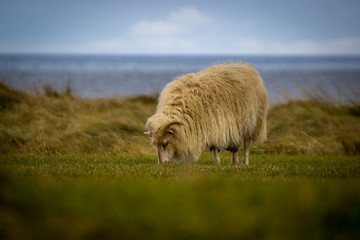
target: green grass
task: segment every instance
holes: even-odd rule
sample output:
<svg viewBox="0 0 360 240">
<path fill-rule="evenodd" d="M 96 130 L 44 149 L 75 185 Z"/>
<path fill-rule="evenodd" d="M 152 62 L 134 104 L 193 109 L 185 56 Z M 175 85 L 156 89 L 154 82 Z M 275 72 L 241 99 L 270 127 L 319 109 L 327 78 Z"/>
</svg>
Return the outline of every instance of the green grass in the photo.
<svg viewBox="0 0 360 240">
<path fill-rule="evenodd" d="M 108 157 L 100 156 L 58 157 L 0 157 L 1 169 L 1 215 L 0 226 L 2 238 L 17 239 L 61 238 L 72 239 L 86 238 L 93 239 L 103 238 L 157 239 L 207 238 L 216 239 L 246 238 L 287 239 L 320 238 L 324 239 L 355 238 L 360 235 L 360 158 L 344 157 L 253 156 L 250 166 L 231 166 L 229 156 L 225 156 L 222 166 L 214 166 L 209 155 L 204 155 L 198 163 L 157 165 L 155 157 Z"/>
<path fill-rule="evenodd" d="M 124 99 L 83 99 L 71 95 L 71 89 L 66 89 L 63 93 L 54 92 L 48 85 L 44 89 L 44 95 L 27 94 L 14 90 L 0 82 L 0 239 L 260 239 L 357 239 L 360 235 L 360 139 L 359 102 L 335 103 L 314 93 L 306 100 L 293 99 L 270 108 L 268 118 L 268 141 L 261 146 L 251 146 L 249 166 L 230 166 L 230 153 L 221 153 L 221 166 L 214 166 L 211 154 L 203 153 L 198 162 L 183 164 L 172 164 L 158 165 L 155 153 L 147 136 L 143 135 L 145 121 L 155 110 L 156 98 L 140 96 Z"/>
<path fill-rule="evenodd" d="M 306 177 L 314 179 L 319 178 L 323 178 L 327 179 L 344 177 L 349 178 L 356 178 L 360 176 L 360 157 L 343 156 L 339 157 L 333 156 L 263 156 L 257 155 L 251 156 L 250 162 L 250 166 L 231 166 L 229 154 L 222 155 L 222 164 L 218 166 L 213 165 L 212 155 L 204 154 L 198 162 L 183 164 L 171 164 L 159 165 L 155 156 L 141 157 L 129 157 L 89 156 L 81 156 L 63 157 L 55 156 L 51 157 L 45 156 L 41 157 L 27 156 L 0 156 L 0 162 L 3 172 L 8 172 L 26 179 L 30 180 L 32 176 L 36 177 L 49 176 L 61 176 L 66 178 L 75 180 L 79 179 L 114 178 L 147 178 L 156 179 L 160 178 L 195 177 L 199 176 L 214 177 L 219 176 L 228 177 L 257 178 L 264 181 L 268 178 L 283 178 Z"/>
</svg>

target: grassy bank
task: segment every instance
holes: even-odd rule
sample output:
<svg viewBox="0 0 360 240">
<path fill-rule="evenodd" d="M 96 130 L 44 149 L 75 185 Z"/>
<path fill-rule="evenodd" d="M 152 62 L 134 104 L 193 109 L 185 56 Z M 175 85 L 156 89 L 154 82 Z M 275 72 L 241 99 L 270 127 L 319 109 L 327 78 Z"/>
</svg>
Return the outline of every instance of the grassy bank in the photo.
<svg viewBox="0 0 360 240">
<path fill-rule="evenodd" d="M 140 154 L 149 152 L 148 139 L 143 136 L 144 124 L 155 108 L 155 99 L 147 97 L 137 97 L 126 99 L 85 99 L 77 98 L 67 94 L 62 95 L 47 88 L 46 95 L 28 95 L 13 90 L 2 84 L 0 84 L 0 96 L 2 104 L 0 124 L 0 141 L 4 144 L 0 145 L 0 152 L 4 154 L 60 155 L 85 154 Z"/>
<path fill-rule="evenodd" d="M 293 100 L 270 107 L 268 119 L 268 140 L 263 146 L 252 146 L 249 166 L 231 166 L 229 153 L 221 153 L 222 165 L 213 166 L 211 155 L 204 152 L 197 163 L 157 165 L 155 152 L 150 145 L 148 137 L 143 135 L 145 120 L 155 111 L 156 98 L 142 96 L 124 99 L 84 99 L 72 96 L 69 89 L 60 93 L 46 87 L 43 95 L 33 95 L 15 91 L 0 82 L 0 239 L 210 239 L 305 239 L 356 239 L 360 234 L 360 127 L 358 102 L 339 103 L 313 95 L 304 100 Z"/>
<path fill-rule="evenodd" d="M 154 154 L 147 137 L 143 135 L 145 123 L 148 117 L 154 113 L 156 105 L 156 98 L 142 96 L 124 99 L 84 99 L 71 96 L 70 90 L 59 93 L 45 87 L 45 95 L 29 95 L 14 90 L 5 85 L 0 83 L 1 116 L 0 123 L 0 153 L 9 154 L 56 155 L 60 156 L 77 154 L 136 155 L 140 156 Z M 354 102 L 344 105 L 334 103 L 327 99 L 322 99 L 313 94 L 306 100 L 290 100 L 286 103 L 273 106 L 269 109 L 268 122 L 268 141 L 262 146 L 252 148 L 252 152 L 264 154 L 291 155 L 316 155 L 327 154 L 338 155 L 347 154 L 352 155 L 360 153 L 360 102 Z"/>
</svg>

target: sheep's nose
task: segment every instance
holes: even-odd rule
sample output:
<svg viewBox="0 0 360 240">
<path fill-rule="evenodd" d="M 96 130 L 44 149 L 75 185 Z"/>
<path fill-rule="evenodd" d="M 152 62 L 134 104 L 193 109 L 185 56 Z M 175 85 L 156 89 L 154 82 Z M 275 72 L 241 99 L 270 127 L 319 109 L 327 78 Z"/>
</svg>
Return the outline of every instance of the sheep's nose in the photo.
<svg viewBox="0 0 360 240">
<path fill-rule="evenodd" d="M 167 160 L 166 161 L 162 161 L 160 162 L 159 160 L 159 164 L 167 164 L 171 162 Z"/>
</svg>

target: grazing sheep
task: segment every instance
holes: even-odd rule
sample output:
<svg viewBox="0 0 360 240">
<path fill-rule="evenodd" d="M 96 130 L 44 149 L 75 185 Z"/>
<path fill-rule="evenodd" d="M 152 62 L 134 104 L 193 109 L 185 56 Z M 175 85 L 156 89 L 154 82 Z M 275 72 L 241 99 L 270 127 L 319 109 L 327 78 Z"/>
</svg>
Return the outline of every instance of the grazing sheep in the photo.
<svg viewBox="0 0 360 240">
<path fill-rule="evenodd" d="M 214 164 L 220 164 L 219 151 L 224 149 L 232 152 L 232 164 L 238 164 L 238 149 L 244 142 L 244 164 L 249 164 L 249 150 L 250 142 L 261 143 L 266 140 L 266 121 L 268 97 L 262 80 L 257 71 L 251 65 L 240 63 L 216 65 L 210 67 L 197 73 L 193 73 L 182 76 L 169 83 L 160 94 L 156 113 L 148 119 L 146 126 L 149 130 L 148 134 L 152 139 L 152 143 L 156 147 L 159 163 L 174 161 L 183 162 L 197 160 L 202 151 L 207 148 L 214 152 Z"/>
</svg>

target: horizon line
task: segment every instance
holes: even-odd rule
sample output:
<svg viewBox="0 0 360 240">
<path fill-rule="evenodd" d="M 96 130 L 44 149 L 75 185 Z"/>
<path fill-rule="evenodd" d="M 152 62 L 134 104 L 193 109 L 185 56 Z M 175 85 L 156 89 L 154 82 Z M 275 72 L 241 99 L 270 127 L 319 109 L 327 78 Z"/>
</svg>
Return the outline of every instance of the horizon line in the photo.
<svg viewBox="0 0 360 240">
<path fill-rule="evenodd" d="M 57 55 L 61 56 L 62 55 L 85 56 L 145 56 L 235 56 L 258 57 L 265 57 L 263 56 L 270 57 L 360 57 L 360 53 L 318 53 L 310 54 L 306 53 L 302 54 L 296 53 L 278 53 L 280 54 L 274 53 L 112 53 L 106 52 L 102 53 L 92 52 L 80 52 L 76 53 L 72 52 L 62 52 L 64 53 L 56 52 L 0 52 L 0 55 Z"/>
</svg>

